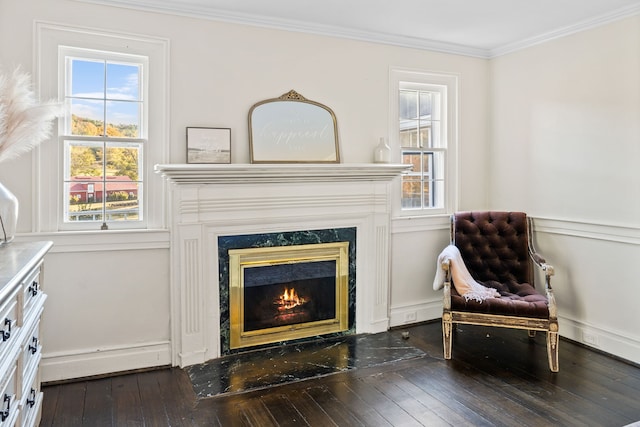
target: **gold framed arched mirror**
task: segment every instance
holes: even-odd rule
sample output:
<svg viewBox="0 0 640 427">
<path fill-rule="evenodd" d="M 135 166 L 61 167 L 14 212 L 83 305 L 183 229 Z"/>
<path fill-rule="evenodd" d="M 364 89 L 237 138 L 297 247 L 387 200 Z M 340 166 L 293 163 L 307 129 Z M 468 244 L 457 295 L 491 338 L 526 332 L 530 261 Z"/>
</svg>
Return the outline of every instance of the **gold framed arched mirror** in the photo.
<svg viewBox="0 0 640 427">
<path fill-rule="evenodd" d="M 340 163 L 336 115 L 329 107 L 314 101 L 307 99 L 292 89 L 291 91 L 277 98 L 264 100 L 253 105 L 249 111 L 248 119 L 251 163 Z"/>
</svg>

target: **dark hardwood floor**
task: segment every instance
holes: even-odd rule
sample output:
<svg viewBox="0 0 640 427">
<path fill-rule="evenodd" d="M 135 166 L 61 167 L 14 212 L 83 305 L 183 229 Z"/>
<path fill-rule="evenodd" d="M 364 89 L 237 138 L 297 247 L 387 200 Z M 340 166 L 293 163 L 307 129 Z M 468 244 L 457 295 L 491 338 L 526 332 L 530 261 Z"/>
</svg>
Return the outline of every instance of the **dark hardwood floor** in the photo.
<svg viewBox="0 0 640 427">
<path fill-rule="evenodd" d="M 560 344 L 560 373 L 554 374 L 548 370 L 544 333 L 530 341 L 525 331 L 463 326 L 456 333 L 452 361 L 443 361 L 440 323 L 429 323 L 406 328 L 410 333 L 409 343 L 425 351 L 427 356 L 234 395 L 227 395 L 197 400 L 187 374 L 179 368 L 166 369 L 44 387 L 42 426 L 377 426 L 623 426 L 640 420 L 640 368 L 564 340 Z"/>
</svg>

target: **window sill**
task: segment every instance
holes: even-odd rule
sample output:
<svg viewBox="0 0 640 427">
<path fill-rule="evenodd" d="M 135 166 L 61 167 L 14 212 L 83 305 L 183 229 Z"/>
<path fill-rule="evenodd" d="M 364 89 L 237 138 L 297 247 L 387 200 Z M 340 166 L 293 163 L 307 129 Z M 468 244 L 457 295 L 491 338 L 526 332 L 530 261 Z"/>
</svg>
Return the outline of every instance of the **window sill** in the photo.
<svg viewBox="0 0 640 427">
<path fill-rule="evenodd" d="M 91 231 L 72 231 L 17 234 L 16 240 L 25 241 L 49 240 L 55 243 L 50 253 L 87 252 L 122 250 L 165 249 L 170 248 L 170 233 L 168 229 L 155 229 L 151 230 L 119 230 Z"/>
<path fill-rule="evenodd" d="M 412 216 L 394 217 L 391 221 L 391 230 L 392 234 L 403 233 L 409 233 L 434 230 L 448 230 L 450 226 L 450 214 L 437 214 L 439 215 L 419 216 Z"/>
</svg>

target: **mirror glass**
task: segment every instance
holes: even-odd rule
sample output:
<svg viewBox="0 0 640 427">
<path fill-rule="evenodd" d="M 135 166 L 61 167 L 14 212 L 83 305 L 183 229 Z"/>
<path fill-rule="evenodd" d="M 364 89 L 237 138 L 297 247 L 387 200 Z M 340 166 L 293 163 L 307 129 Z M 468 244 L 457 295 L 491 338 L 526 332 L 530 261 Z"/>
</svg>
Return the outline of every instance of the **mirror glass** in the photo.
<svg viewBox="0 0 640 427">
<path fill-rule="evenodd" d="M 249 111 L 249 126 L 251 161 L 253 163 L 339 163 L 339 155 L 336 117 L 331 109 L 319 103 L 309 100 L 292 90 L 278 98 L 268 99 L 255 104 Z"/>
</svg>

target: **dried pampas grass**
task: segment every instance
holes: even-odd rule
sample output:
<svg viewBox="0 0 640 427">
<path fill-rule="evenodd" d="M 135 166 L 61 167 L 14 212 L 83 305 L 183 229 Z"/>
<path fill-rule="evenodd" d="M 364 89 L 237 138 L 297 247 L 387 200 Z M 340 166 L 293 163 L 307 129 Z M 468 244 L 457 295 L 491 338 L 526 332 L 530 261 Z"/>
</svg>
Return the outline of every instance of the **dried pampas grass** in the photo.
<svg viewBox="0 0 640 427">
<path fill-rule="evenodd" d="M 17 157 L 31 150 L 50 136 L 52 125 L 52 120 L 61 115 L 63 111 L 61 104 L 52 101 L 44 103 L 38 102 L 31 88 L 31 80 L 29 74 L 21 72 L 19 68 L 10 75 L 6 75 L 0 72 L 0 163 Z"/>
</svg>

